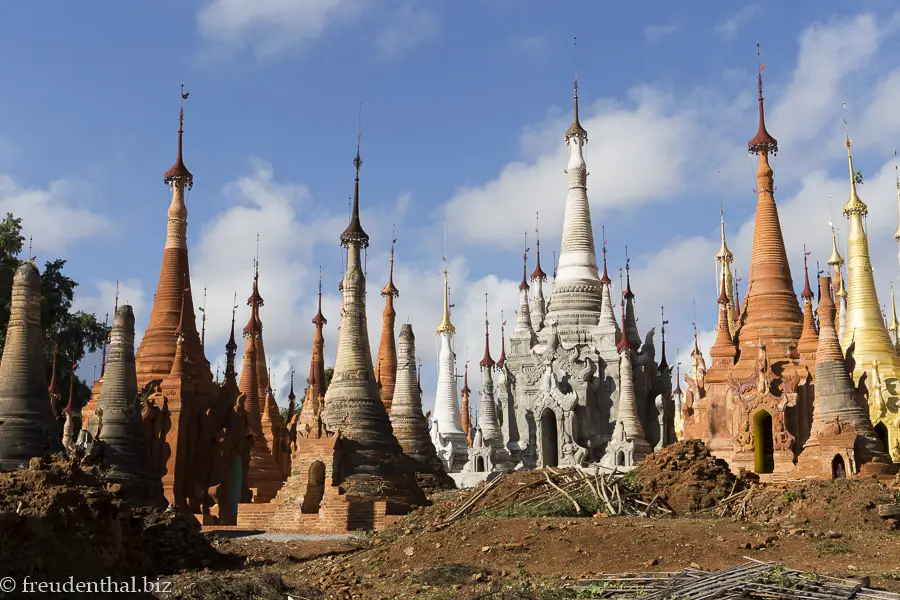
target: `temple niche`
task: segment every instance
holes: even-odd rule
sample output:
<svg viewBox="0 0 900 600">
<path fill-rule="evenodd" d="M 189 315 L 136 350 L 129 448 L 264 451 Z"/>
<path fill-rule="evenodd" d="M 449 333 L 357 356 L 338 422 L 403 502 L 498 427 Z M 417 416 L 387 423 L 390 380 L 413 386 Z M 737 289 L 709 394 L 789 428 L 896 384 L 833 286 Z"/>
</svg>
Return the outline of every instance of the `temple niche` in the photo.
<svg viewBox="0 0 900 600">
<path fill-rule="evenodd" d="M 547 278 L 540 266 L 540 247 L 538 239 L 536 267 L 529 283 L 527 275 L 527 248 L 524 257 L 516 326 L 510 337 L 510 352 L 501 375 L 500 400 L 504 438 L 512 461 L 524 469 L 600 462 L 619 422 L 622 365 L 627 363 L 635 416 L 640 427 L 625 428 L 625 437 L 618 436 L 617 444 L 635 444 L 638 451 L 632 453 L 635 463 L 651 449 L 674 441 L 671 371 L 665 359 L 665 340 L 657 363 L 654 328 L 642 338 L 638 329 L 630 278 L 630 265 L 626 260 L 626 279 L 621 299 L 622 323 L 620 328 L 614 313 L 612 284 L 607 268 L 605 239 L 603 246 L 603 272 L 598 269 L 587 191 L 587 167 L 582 153 L 588 137 L 578 117 L 578 88 L 576 79 L 574 101 L 574 121 L 564 137 L 569 147 L 568 184 L 561 249 L 549 301 L 544 298 L 543 285 Z M 624 339 L 627 357 L 619 350 Z M 640 438 L 632 438 L 640 430 Z"/>
</svg>

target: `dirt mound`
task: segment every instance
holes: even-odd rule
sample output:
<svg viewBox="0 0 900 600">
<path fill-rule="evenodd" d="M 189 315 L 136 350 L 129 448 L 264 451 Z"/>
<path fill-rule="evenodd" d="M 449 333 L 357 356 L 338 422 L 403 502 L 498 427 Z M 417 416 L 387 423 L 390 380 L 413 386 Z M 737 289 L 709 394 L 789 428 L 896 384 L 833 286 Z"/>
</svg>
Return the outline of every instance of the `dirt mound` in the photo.
<svg viewBox="0 0 900 600">
<path fill-rule="evenodd" d="M 879 518 L 877 510 L 877 505 L 895 502 L 900 498 L 900 490 L 891 489 L 873 479 L 841 479 L 832 481 L 824 480 L 807 481 L 784 487 L 755 486 L 746 505 L 746 520 L 783 525 L 787 527 L 813 526 L 819 529 L 880 529 L 889 530 L 897 527 L 896 520 Z"/>
<path fill-rule="evenodd" d="M 116 496 L 114 485 L 108 490 L 98 472 L 84 469 L 61 454 L 48 459 L 32 459 L 27 468 L 0 474 L 0 564 L 4 565 L 4 574 L 14 577 L 28 575 L 60 580 L 74 574 L 81 580 L 97 580 L 105 576 L 158 575 L 185 569 L 212 566 L 219 556 L 200 532 L 200 526 L 192 516 L 173 513 L 154 508 L 131 509 Z"/>
<path fill-rule="evenodd" d="M 647 456 L 630 476 L 635 477 L 645 496 L 653 496 L 657 494 L 678 514 L 685 514 L 712 507 L 721 499 L 745 488 L 746 482 L 734 476 L 725 461 L 714 457 L 702 441 L 695 440 L 677 442 Z"/>
</svg>

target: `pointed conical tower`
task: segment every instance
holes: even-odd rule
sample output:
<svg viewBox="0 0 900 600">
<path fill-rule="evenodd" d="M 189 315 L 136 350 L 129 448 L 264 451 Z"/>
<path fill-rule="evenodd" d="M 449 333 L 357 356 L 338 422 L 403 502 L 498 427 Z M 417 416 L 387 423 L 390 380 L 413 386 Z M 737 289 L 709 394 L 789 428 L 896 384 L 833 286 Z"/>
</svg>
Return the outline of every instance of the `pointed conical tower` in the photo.
<svg viewBox="0 0 900 600">
<path fill-rule="evenodd" d="M 713 367 L 733 367 L 737 352 L 735 345 L 728 326 L 729 322 L 728 308 L 731 304 L 727 294 L 727 276 L 724 270 L 721 277 L 720 294 L 717 300 L 718 307 L 717 336 L 715 342 L 710 350 Z"/>
<path fill-rule="evenodd" d="M 416 481 L 423 490 L 432 491 L 455 488 L 452 478 L 447 475 L 430 439 L 427 422 L 422 410 L 421 396 L 416 367 L 415 350 L 415 337 L 410 324 L 402 324 L 399 332 L 398 365 L 395 393 L 390 418 L 394 433 L 405 455 L 415 461 Z"/>
<path fill-rule="evenodd" d="M 798 344 L 798 349 L 802 360 L 809 361 L 815 361 L 816 353 L 816 349 L 818 345 L 818 331 L 813 310 L 813 294 L 809 283 L 808 266 L 808 254 L 804 244 L 804 288 L 801 294 L 804 318 L 802 334 Z"/>
<path fill-rule="evenodd" d="M 494 386 L 492 372 L 496 364 L 490 353 L 490 345 L 489 322 L 487 306 L 488 302 L 488 296 L 485 292 L 485 347 L 484 354 L 479 364 L 482 374 L 482 386 L 479 411 L 479 425 L 485 445 L 489 446 L 497 453 L 505 449 L 503 440 L 497 417 L 496 405 L 494 397 Z"/>
<path fill-rule="evenodd" d="M 470 448 L 472 445 L 472 433 L 473 429 L 471 424 L 470 407 L 470 400 L 471 390 L 468 385 L 468 362 L 466 362 L 464 369 L 463 383 L 461 391 L 462 405 L 461 415 L 462 417 L 462 427 L 466 434 L 467 444 Z"/>
<path fill-rule="evenodd" d="M 836 322 L 836 328 L 840 340 L 843 336 L 846 320 L 847 298 L 847 293 L 844 281 L 843 270 L 844 260 L 839 251 L 835 228 L 831 223 L 832 247 L 832 252 L 827 264 L 832 267 L 832 283 L 834 291 L 834 295 L 838 304 L 838 316 Z"/>
<path fill-rule="evenodd" d="M 456 361 L 453 343 L 456 330 L 450 319 L 449 286 L 447 259 L 445 255 L 443 272 L 444 280 L 443 313 L 441 321 L 436 329 L 440 345 L 438 353 L 438 375 L 431 431 L 432 439 L 447 472 L 452 473 L 460 471 L 468 459 L 468 449 L 467 434 L 463 431 L 456 378 Z"/>
<path fill-rule="evenodd" d="M 307 388 L 300 414 L 298 428 L 301 432 L 314 438 L 320 438 L 322 434 L 321 419 L 325 389 L 324 342 L 323 328 L 328 323 L 322 312 L 322 277 L 320 268 L 318 295 L 318 307 L 317 312 L 312 321 L 315 327 L 313 339 L 309 373 L 307 380 Z"/>
<path fill-rule="evenodd" d="M 259 398 L 258 363 L 258 339 L 261 323 L 258 317 L 258 311 L 261 304 L 258 294 L 253 293 L 247 302 L 250 307 L 250 315 L 247 323 L 243 330 L 243 334 L 246 340 L 239 386 L 253 439 L 248 468 L 247 485 L 253 492 L 253 503 L 267 503 L 275 497 L 283 482 L 282 473 L 275 459 L 264 430 L 263 413 L 262 408 L 266 403 Z M 258 278 L 258 271 L 253 278 L 255 283 Z M 257 291 L 256 284 L 253 292 Z"/>
<path fill-rule="evenodd" d="M 877 295 L 869 250 L 868 239 L 863 219 L 868 213 L 867 205 L 858 197 L 851 149 L 852 143 L 848 134 L 845 141 L 847 148 L 850 177 L 850 198 L 843 208 L 843 213 L 849 220 L 848 246 L 849 250 L 847 259 L 848 273 L 848 290 L 846 323 L 841 342 L 842 348 L 846 349 L 855 341 L 853 378 L 856 382 L 871 366 L 876 358 L 882 366 L 882 375 L 889 377 L 900 377 L 900 362 L 884 321 Z"/>
<path fill-rule="evenodd" d="M 589 138 L 579 119 L 578 78 L 576 72 L 574 83 L 574 116 L 572 124 L 564 136 L 569 148 L 569 159 L 567 170 L 568 185 L 561 248 L 554 281 L 548 317 L 558 324 L 560 337 L 566 339 L 570 329 L 576 330 L 584 314 L 589 314 L 598 319 L 601 311 L 601 290 L 587 190 L 587 168 L 583 154 L 583 148 Z"/>
<path fill-rule="evenodd" d="M 802 355 L 798 348 L 803 330 L 803 316 L 794 288 L 774 195 L 774 177 L 769 158 L 778 152 L 778 143 L 766 128 L 761 63 L 757 76 L 758 98 L 758 131 L 748 144 L 749 153 L 757 157 L 757 201 L 747 289 L 731 342 L 734 349 L 729 348 L 723 331 L 716 343 L 713 363 L 707 373 L 695 337 L 694 369 L 685 394 L 684 437 L 703 440 L 716 457 L 725 459 L 735 473 L 742 468 L 752 471 L 786 473 L 792 470 L 800 446 L 796 441 L 809 426 L 809 414 L 802 409 L 789 411 L 786 407 L 809 406 L 812 401 L 812 381 L 815 365 L 810 354 Z M 727 252 L 719 251 L 719 270 L 720 309 L 728 311 L 728 278 L 734 276 L 726 264 Z M 720 328 L 728 324 L 727 317 L 719 320 Z"/>
<path fill-rule="evenodd" d="M 527 280 L 527 255 L 528 249 L 526 240 L 526 247 L 523 256 L 522 280 L 519 286 L 519 307 L 517 313 L 517 320 L 514 335 L 530 348 L 534 344 L 535 340 L 534 318 L 531 313 L 531 309 L 529 299 L 529 293 L 530 287 Z"/>
<path fill-rule="evenodd" d="M 391 248 L 389 274 L 388 283 L 381 289 L 381 294 L 385 299 L 385 306 L 382 317 L 382 334 L 376 361 L 375 372 L 375 377 L 381 388 L 381 397 L 386 409 L 390 414 L 397 369 L 397 350 L 395 342 L 395 325 L 396 313 L 394 307 L 394 299 L 400 295 L 393 281 L 394 254 L 396 238 L 393 238 Z"/>
<path fill-rule="evenodd" d="M 547 279 L 547 274 L 541 269 L 540 250 L 539 221 L 539 215 L 536 213 L 536 225 L 535 229 L 536 239 L 536 263 L 535 268 L 529 277 L 534 288 L 533 293 L 533 308 L 530 315 L 532 326 L 535 332 L 539 332 L 543 328 L 546 311 L 546 304 L 543 287 L 544 283 Z"/>
<path fill-rule="evenodd" d="M 389 497 L 395 501 L 411 505 L 423 504 L 424 497 L 406 463 L 399 445 L 393 434 L 389 418 L 380 396 L 375 378 L 368 333 L 365 296 L 366 282 L 360 258 L 361 250 L 369 245 L 369 237 L 361 226 L 359 210 L 359 172 L 362 163 L 358 146 L 354 164 L 356 169 L 353 204 L 350 223 L 340 237 L 341 245 L 347 249 L 347 266 L 343 281 L 343 302 L 334 374 L 325 396 L 324 420 L 329 429 L 340 434 L 339 472 L 334 475 L 334 482 L 350 495 Z"/>
<path fill-rule="evenodd" d="M 273 394 L 269 393 L 271 387 L 270 382 L 270 376 L 263 338 L 263 324 L 261 320 L 261 307 L 264 306 L 264 301 L 259 291 L 259 258 L 257 250 L 257 255 L 254 260 L 254 277 L 251 295 L 248 299 L 247 304 L 253 307 L 251 311 L 254 316 L 254 324 L 256 335 L 256 360 L 258 391 L 258 398 L 260 402 L 260 413 L 270 415 L 263 423 L 265 436 L 269 442 L 269 446 L 277 462 L 279 462 L 278 449 L 276 441 L 284 424 Z M 245 336 L 247 329 L 248 325 L 245 329 Z"/>
<path fill-rule="evenodd" d="M 893 283 L 892 281 L 890 285 L 891 305 L 891 321 L 889 325 L 889 329 L 894 339 L 895 348 L 900 355 L 900 322 L 898 322 Z"/>
<path fill-rule="evenodd" d="M 758 197 L 753 239 L 743 322 L 737 331 L 741 353 L 740 360 L 751 362 L 755 359 L 759 340 L 766 344 L 770 362 L 799 358 L 797 346 L 802 330 L 803 318 L 794 289 L 775 200 L 773 171 L 769 163 L 769 156 L 777 154 L 778 142 L 766 130 L 761 65 L 758 75 L 759 130 L 748 146 L 749 152 L 758 157 L 757 186 Z"/>
<path fill-rule="evenodd" d="M 612 297 L 612 281 L 609 277 L 607 263 L 607 250 L 604 229 L 604 237 L 602 249 L 603 263 L 603 272 L 600 280 L 601 288 L 601 313 L 598 325 L 598 332 L 606 337 L 613 336 L 617 342 L 621 333 L 614 312 Z"/>
<path fill-rule="evenodd" d="M 230 334 L 229 338 L 225 346 L 226 354 L 226 365 L 223 385 L 222 383 L 223 394 L 229 406 L 234 404 L 240 392 L 235 365 L 236 354 L 238 347 L 235 336 L 236 311 L 237 305 L 235 304 L 233 308 L 232 320 Z"/>
<path fill-rule="evenodd" d="M 726 238 L 724 212 L 723 200 L 720 193 L 720 211 L 721 243 L 720 248 L 715 258 L 717 267 L 717 282 L 721 282 L 724 277 L 728 301 L 728 315 L 729 333 L 733 336 L 735 329 L 736 318 L 735 317 L 735 301 L 733 290 L 735 284 L 732 271 L 734 259 L 733 254 L 727 245 Z"/>
<path fill-rule="evenodd" d="M 900 167 L 895 163 L 895 182 L 897 193 L 898 208 L 900 208 Z M 893 240 L 900 246 L 900 223 L 898 223 L 898 226 L 894 233 Z M 895 162 L 897 156 L 897 149 L 894 150 Z M 898 252 L 898 260 L 900 260 L 900 252 Z"/>
<path fill-rule="evenodd" d="M 99 405 L 103 412 L 102 440 L 104 444 L 103 461 L 110 469 L 105 478 L 123 486 L 123 496 L 137 504 L 159 504 L 163 502 L 162 485 L 151 469 L 150 455 L 139 406 L 134 353 L 134 315 L 131 305 L 120 306 L 114 315 L 109 348 L 109 356 L 104 375 L 104 383 L 99 400 Z"/>
<path fill-rule="evenodd" d="M 893 469 L 889 457 L 874 430 L 865 409 L 860 406 L 857 400 L 857 392 L 850 377 L 834 328 L 835 306 L 832 299 L 830 278 L 820 276 L 818 312 L 820 327 L 816 357 L 816 377 L 814 410 L 811 433 L 798 459 L 797 471 L 806 476 L 829 478 L 838 478 L 850 474 L 884 474 Z"/>
<path fill-rule="evenodd" d="M 43 350 L 43 337 L 41 323 L 41 278 L 33 261 L 22 262 L 16 270 L 13 281 L 10 315 L 0 367 L 0 470 L 13 470 L 27 466 L 30 459 L 60 450 L 59 429 L 50 405 Z"/>
<path fill-rule="evenodd" d="M 637 463 L 653 450 L 647 441 L 639 416 L 634 383 L 634 373 L 631 355 L 632 347 L 626 335 L 622 335 L 617 348 L 620 352 L 619 375 L 619 394 L 617 408 L 615 430 L 607 448 L 607 455 L 611 455 L 606 460 L 607 464 L 611 463 L 617 465 L 621 463 L 616 457 L 624 446 L 628 447 L 630 459 L 623 462 L 623 466 L 629 466 Z M 623 305 L 622 330 L 625 331 L 625 309 Z"/>
<path fill-rule="evenodd" d="M 629 259 L 626 245 L 626 264 L 625 268 L 626 274 L 626 285 L 623 292 L 624 306 L 624 313 L 623 330 L 628 338 L 629 343 L 633 348 L 638 349 L 641 345 L 641 340 L 636 318 L 634 300 L 635 296 L 630 285 L 630 257 Z"/>
</svg>

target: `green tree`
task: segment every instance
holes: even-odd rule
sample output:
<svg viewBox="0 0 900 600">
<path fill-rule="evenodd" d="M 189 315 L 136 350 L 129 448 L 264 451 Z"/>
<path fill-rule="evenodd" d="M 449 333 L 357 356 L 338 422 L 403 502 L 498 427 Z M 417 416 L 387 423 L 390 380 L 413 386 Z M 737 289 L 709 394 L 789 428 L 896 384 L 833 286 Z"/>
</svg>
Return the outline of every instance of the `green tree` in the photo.
<svg viewBox="0 0 900 600">
<path fill-rule="evenodd" d="M 853 174 L 853 179 L 856 184 L 860 185 L 864 183 L 863 174 L 859 171 L 855 171 Z"/>
<path fill-rule="evenodd" d="M 88 352 L 93 352 L 102 348 L 107 339 L 109 330 L 107 326 L 97 321 L 96 315 L 72 310 L 77 282 L 62 272 L 66 262 L 63 258 L 45 262 L 41 277 L 41 319 L 44 338 L 44 349 L 48 381 L 51 375 L 54 347 L 58 348 L 57 381 L 65 403 L 68 398 L 68 382 L 76 364 L 80 362 Z M 21 262 L 18 256 L 22 251 L 25 239 L 21 232 L 22 219 L 8 213 L 0 223 L 0 346 L 4 345 L 11 309 L 11 290 L 15 270 Z M 76 402 L 83 406 L 91 394 L 87 384 L 76 378 L 75 388 Z"/>
</svg>

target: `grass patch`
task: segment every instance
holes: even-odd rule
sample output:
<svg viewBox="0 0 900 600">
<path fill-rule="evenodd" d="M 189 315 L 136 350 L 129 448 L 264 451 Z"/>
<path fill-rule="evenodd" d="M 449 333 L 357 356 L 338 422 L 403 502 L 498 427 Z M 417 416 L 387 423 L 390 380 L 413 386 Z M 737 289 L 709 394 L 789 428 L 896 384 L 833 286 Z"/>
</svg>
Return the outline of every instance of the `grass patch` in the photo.
<svg viewBox="0 0 900 600">
<path fill-rule="evenodd" d="M 818 550 L 824 554 L 831 555 L 842 555 L 850 553 L 851 551 L 846 541 L 841 539 L 825 539 L 817 542 L 816 547 L 817 545 Z"/>
<path fill-rule="evenodd" d="M 410 583 L 439 587 L 444 586 L 451 586 L 455 584 L 464 585 L 473 583 L 472 576 L 485 570 L 483 569 L 462 563 L 449 563 L 436 566 L 423 568 L 409 575 L 408 579 Z"/>
<path fill-rule="evenodd" d="M 797 589 L 809 583 L 813 583 L 819 581 L 818 575 L 811 573 L 798 573 L 790 572 L 782 565 L 778 564 L 762 571 L 756 579 L 757 583 L 776 586 L 789 589 Z"/>
<path fill-rule="evenodd" d="M 805 489 L 801 488 L 789 488 L 784 491 L 781 495 L 782 502 L 786 504 L 795 502 L 796 501 L 804 499 L 807 497 Z"/>
</svg>

